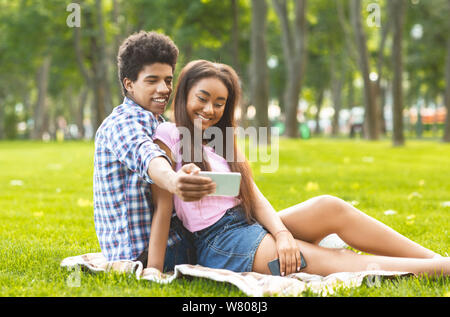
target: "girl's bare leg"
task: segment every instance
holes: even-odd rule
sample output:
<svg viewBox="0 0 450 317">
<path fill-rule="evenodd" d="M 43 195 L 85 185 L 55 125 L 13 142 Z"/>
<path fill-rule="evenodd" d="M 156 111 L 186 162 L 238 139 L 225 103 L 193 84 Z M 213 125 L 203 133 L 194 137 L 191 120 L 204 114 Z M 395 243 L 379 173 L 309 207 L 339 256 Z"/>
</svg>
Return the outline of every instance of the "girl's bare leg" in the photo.
<svg viewBox="0 0 450 317">
<path fill-rule="evenodd" d="M 433 259 L 413 258 L 392 257 L 371 255 L 361 255 L 346 249 L 332 249 L 324 248 L 308 242 L 297 240 L 300 249 L 307 263 L 307 267 L 301 271 L 307 273 L 325 276 L 337 272 L 352 272 L 370 270 L 380 270 L 389 271 L 410 272 L 419 275 L 425 274 L 432 275 L 450 275 L 450 258 L 437 258 Z M 265 274 L 270 274 L 267 263 L 277 257 L 276 245 L 275 241 L 271 235 L 267 234 L 263 239 L 256 252 L 253 267 L 253 271 Z"/>
<path fill-rule="evenodd" d="M 330 234 L 335 233 L 350 246 L 364 252 L 379 255 L 416 258 L 431 258 L 438 255 L 436 253 L 414 242 L 387 226 L 375 219 L 369 216 L 342 200 L 332 196 L 324 195 L 313 198 L 294 206 L 288 208 L 279 212 L 282 221 L 295 238 L 304 241 L 317 244 L 325 237 Z"/>
</svg>

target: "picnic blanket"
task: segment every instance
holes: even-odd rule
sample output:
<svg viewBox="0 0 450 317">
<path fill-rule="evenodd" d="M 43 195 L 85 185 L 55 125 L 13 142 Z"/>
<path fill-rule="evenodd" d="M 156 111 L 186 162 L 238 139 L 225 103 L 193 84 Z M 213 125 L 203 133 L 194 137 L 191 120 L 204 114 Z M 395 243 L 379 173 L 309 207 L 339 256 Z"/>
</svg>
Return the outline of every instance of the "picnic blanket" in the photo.
<svg viewBox="0 0 450 317">
<path fill-rule="evenodd" d="M 223 269 L 216 269 L 193 265 L 184 264 L 175 266 L 173 273 L 161 273 L 158 269 L 148 268 L 143 268 L 143 264 L 139 261 L 131 261 L 125 260 L 110 262 L 100 253 L 88 253 L 83 255 L 69 257 L 62 260 L 60 266 L 69 270 L 81 270 L 91 272 L 112 272 L 127 273 L 139 280 L 145 280 L 165 284 L 170 283 L 176 279 L 184 277 L 195 277 L 233 284 L 248 296 L 258 297 L 267 296 L 302 296 L 302 293 L 308 290 L 320 296 L 332 295 L 339 287 L 357 287 L 364 283 L 370 286 L 377 286 L 383 279 L 403 276 L 415 275 L 407 272 L 396 272 L 375 270 L 358 272 L 343 272 L 322 276 L 304 273 L 295 273 L 284 277 L 261 274 L 253 272 L 239 273 Z"/>
</svg>

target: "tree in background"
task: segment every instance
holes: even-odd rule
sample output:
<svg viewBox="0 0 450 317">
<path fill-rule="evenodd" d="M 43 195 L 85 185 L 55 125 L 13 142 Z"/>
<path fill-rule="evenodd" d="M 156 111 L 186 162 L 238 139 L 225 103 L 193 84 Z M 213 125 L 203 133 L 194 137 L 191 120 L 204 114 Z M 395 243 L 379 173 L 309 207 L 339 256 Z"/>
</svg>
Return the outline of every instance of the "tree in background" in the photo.
<svg viewBox="0 0 450 317">
<path fill-rule="evenodd" d="M 394 67 L 393 88 L 393 146 L 400 146 L 404 144 L 403 123 L 403 53 L 402 48 L 403 36 L 404 8 L 405 10 L 404 0 L 392 0 L 391 6 L 391 16 L 393 20 L 393 38 L 392 61 Z"/>
<path fill-rule="evenodd" d="M 252 10 L 250 50 L 251 54 L 250 61 L 250 89 L 251 101 L 256 109 L 256 126 L 261 127 L 269 127 L 268 110 L 269 87 L 267 65 L 267 52 L 265 35 L 266 33 L 266 28 L 267 6 L 266 0 L 252 0 Z"/>
<path fill-rule="evenodd" d="M 446 80 L 445 99 L 445 104 L 447 112 L 447 114 L 443 139 L 444 142 L 450 142 L 450 31 L 447 35 L 447 52 L 446 57 L 445 76 Z"/>
<path fill-rule="evenodd" d="M 285 64 L 285 70 L 286 74 L 285 81 L 285 88 L 283 98 L 286 121 L 286 135 L 289 137 L 298 137 L 298 129 L 297 112 L 306 60 L 306 38 L 307 34 L 306 15 L 306 0 L 296 0 L 294 3 L 294 19 L 293 24 L 289 18 L 286 0 L 273 0 L 273 5 L 279 19 L 281 27 L 281 39 Z"/>
<path fill-rule="evenodd" d="M 76 55 L 76 60 L 80 71 L 85 81 L 85 85 L 91 88 L 93 97 L 92 104 L 92 120 L 94 132 L 98 128 L 106 117 L 112 111 L 111 93 L 109 81 L 108 65 L 112 63 L 111 57 L 106 54 L 107 45 L 105 37 L 105 27 L 103 7 L 101 0 L 96 0 L 95 5 L 85 2 L 83 9 L 83 26 L 79 28 L 73 28 L 74 44 L 74 48 Z M 78 111 L 83 112 L 83 104 Z M 83 102 L 83 98 L 79 101 Z"/>
<path fill-rule="evenodd" d="M 450 143 L 450 23 L 448 17 L 450 14 L 450 0 L 447 0 L 447 5 L 445 10 L 447 19 L 445 27 L 447 36 L 446 37 L 446 49 L 445 78 L 446 82 L 445 91 L 445 96 L 444 100 L 447 113 L 444 132 L 443 141 L 449 143 Z"/>
<path fill-rule="evenodd" d="M 320 118 L 323 103 L 324 103 L 326 94 L 331 90 L 332 94 L 333 106 L 336 110 L 336 106 L 340 107 L 341 98 L 336 96 L 342 92 L 336 92 L 336 84 L 332 82 L 337 77 L 341 78 L 344 74 L 332 74 L 333 68 L 336 72 L 336 66 L 342 66 L 343 48 L 344 46 L 341 29 L 336 28 L 337 21 L 336 12 L 336 4 L 329 1 L 314 1 L 309 3 L 308 7 L 309 25 L 309 34 L 315 34 L 308 38 L 307 53 L 307 58 L 308 66 L 305 71 L 305 77 L 304 88 L 311 90 L 313 96 L 312 102 L 315 106 L 314 112 L 315 127 L 314 132 L 316 135 L 321 133 Z M 334 117 L 340 116 L 337 110 L 335 111 Z M 336 103 L 337 99 L 340 102 Z"/>
<path fill-rule="evenodd" d="M 377 128 L 377 114 L 375 98 L 372 84 L 370 78 L 370 69 L 369 54 L 367 46 L 367 39 L 362 22 L 361 11 L 362 13 L 361 0 L 350 0 L 350 12 L 351 22 L 354 30 L 355 42 L 357 47 L 359 67 L 360 67 L 360 72 L 363 79 L 364 89 L 365 118 L 364 123 L 365 135 L 370 140 L 377 140 L 379 136 Z"/>
<path fill-rule="evenodd" d="M 266 69 L 268 78 L 267 98 L 279 103 L 281 110 L 280 120 L 286 123 L 288 136 L 298 135 L 297 113 L 300 97 L 310 106 L 316 105 L 315 119 L 319 121 L 322 104 L 334 106 L 336 128 L 340 109 L 366 104 L 364 97 L 370 93 L 375 107 L 375 116 L 379 131 L 383 130 L 384 91 L 389 102 L 392 96 L 394 71 L 399 64 L 394 61 L 394 40 L 392 34 L 395 19 L 389 6 L 394 2 L 386 0 L 371 1 L 367 0 L 317 0 L 310 2 L 291 0 L 267 0 L 267 24 L 263 32 L 266 42 L 267 54 L 257 62 L 260 67 L 250 66 L 261 49 L 251 49 L 253 1 L 249 0 L 220 1 L 216 0 L 151 0 L 86 0 L 81 3 L 81 28 L 71 28 L 66 24 L 67 4 L 57 0 L 13 0 L 0 2 L 0 138 L 33 137 L 40 140 L 44 134 L 54 139 L 61 118 L 78 127 L 78 137 L 93 136 L 96 127 L 113 108 L 121 102 L 120 87 L 117 77 L 116 60 L 117 49 L 122 40 L 132 33 L 142 30 L 156 30 L 169 35 L 181 50 L 175 77 L 188 60 L 203 58 L 233 65 L 241 77 L 244 97 L 241 124 L 245 124 L 245 117 L 251 89 L 250 79 L 262 79 L 256 72 Z M 448 41 L 449 27 L 449 0 L 404 1 L 404 33 L 400 42 L 402 46 L 404 103 L 404 110 L 449 106 L 450 57 Z M 360 84 L 361 64 L 361 50 L 357 40 L 359 32 L 365 37 L 368 71 L 377 74 L 377 78 L 370 81 L 371 90 Z M 367 9 L 372 4 L 378 5 L 383 13 L 381 27 L 373 28 L 366 23 Z M 259 116 L 265 116 L 267 111 L 258 109 L 255 124 L 261 125 Z M 450 123 L 446 123 L 443 141 L 450 138 Z M 440 131 L 444 123 L 433 125 L 433 137 Z M 92 131 L 83 131 L 87 120 L 92 123 Z M 421 39 L 411 35 L 421 28 L 423 32 Z M 405 134 L 412 126 L 404 117 L 406 123 Z M 311 118 L 313 111 L 303 113 Z M 267 60 L 272 62 L 267 70 Z M 308 33 L 308 46 L 305 39 Z"/>
</svg>

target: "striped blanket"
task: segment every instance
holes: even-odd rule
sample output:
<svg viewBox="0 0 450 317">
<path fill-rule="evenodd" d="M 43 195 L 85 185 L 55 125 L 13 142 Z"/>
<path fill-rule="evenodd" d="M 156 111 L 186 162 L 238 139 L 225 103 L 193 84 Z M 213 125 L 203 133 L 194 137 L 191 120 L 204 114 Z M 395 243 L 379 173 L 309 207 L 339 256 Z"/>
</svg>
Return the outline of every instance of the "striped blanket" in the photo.
<svg viewBox="0 0 450 317">
<path fill-rule="evenodd" d="M 357 272 L 341 272 L 325 276 L 303 273 L 294 273 L 285 277 L 268 275 L 251 272 L 243 273 L 237 273 L 222 269 L 215 269 L 194 265 L 183 264 L 175 266 L 174 272 L 166 274 L 152 268 L 144 268 L 140 261 L 122 261 L 108 262 L 102 253 L 88 253 L 63 259 L 60 266 L 73 272 L 69 275 L 67 282 L 69 286 L 77 286 L 77 276 L 81 271 L 96 272 L 113 272 L 126 273 L 139 280 L 146 280 L 164 284 L 169 283 L 176 279 L 186 276 L 209 279 L 220 282 L 231 283 L 237 287 L 248 296 L 260 297 L 265 296 L 301 296 L 306 290 L 321 296 L 332 295 L 337 289 L 343 287 L 347 288 L 358 287 L 364 283 L 369 286 L 377 286 L 383 279 L 404 276 L 414 275 L 406 272 L 394 272 L 377 270 Z"/>
</svg>

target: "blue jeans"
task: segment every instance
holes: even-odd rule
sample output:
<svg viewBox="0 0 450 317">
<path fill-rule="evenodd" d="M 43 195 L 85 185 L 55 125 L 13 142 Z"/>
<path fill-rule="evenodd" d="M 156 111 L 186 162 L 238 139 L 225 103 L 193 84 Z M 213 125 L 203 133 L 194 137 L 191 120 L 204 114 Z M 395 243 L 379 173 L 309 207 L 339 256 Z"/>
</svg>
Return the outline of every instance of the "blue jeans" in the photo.
<svg viewBox="0 0 450 317">
<path fill-rule="evenodd" d="M 241 206 L 237 206 L 227 210 L 227 211 L 221 219 L 209 227 L 193 233 L 197 255 L 198 264 L 207 267 L 225 269 L 237 272 L 248 272 L 252 271 L 254 257 L 257 249 L 261 241 L 268 232 L 257 222 L 249 224 Z"/>
</svg>

